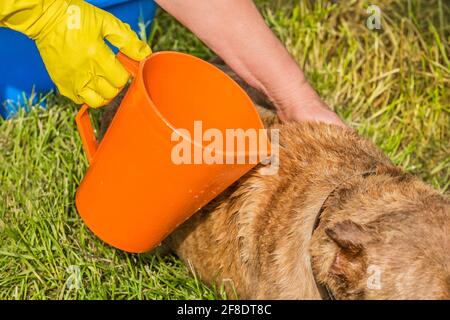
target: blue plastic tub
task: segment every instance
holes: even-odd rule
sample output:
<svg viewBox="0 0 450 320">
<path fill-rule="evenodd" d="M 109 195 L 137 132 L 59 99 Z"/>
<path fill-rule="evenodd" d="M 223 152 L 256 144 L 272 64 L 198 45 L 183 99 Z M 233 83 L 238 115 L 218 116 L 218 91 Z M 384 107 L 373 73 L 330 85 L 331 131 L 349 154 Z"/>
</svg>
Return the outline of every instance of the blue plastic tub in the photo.
<svg viewBox="0 0 450 320">
<path fill-rule="evenodd" d="M 18 112 L 19 105 L 25 105 L 24 97 L 29 99 L 32 93 L 36 92 L 35 102 L 40 102 L 36 99 L 55 88 L 47 72 L 34 42 L 22 34 L 6 28 L 0 28 L 0 43 L 2 48 L 0 51 L 0 115 L 6 120 Z M 156 10 L 156 4 L 151 0 L 86 0 L 94 5 L 110 12 L 123 21 L 129 24 L 134 31 L 139 32 L 139 22 L 144 22 L 147 26 L 148 33 Z"/>
</svg>

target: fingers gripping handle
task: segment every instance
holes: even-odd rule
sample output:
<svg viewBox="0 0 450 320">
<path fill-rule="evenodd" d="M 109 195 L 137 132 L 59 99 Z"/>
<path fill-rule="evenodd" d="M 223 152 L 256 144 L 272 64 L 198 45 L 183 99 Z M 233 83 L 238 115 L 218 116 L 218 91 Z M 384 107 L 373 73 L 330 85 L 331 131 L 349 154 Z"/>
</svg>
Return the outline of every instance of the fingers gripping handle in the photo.
<svg viewBox="0 0 450 320">
<path fill-rule="evenodd" d="M 121 52 L 120 51 L 117 55 L 117 58 L 120 62 L 130 74 L 134 77 L 136 77 L 138 73 L 140 64 L 139 62 L 132 59 L 127 56 Z"/>
<path fill-rule="evenodd" d="M 82 141 L 83 147 L 87 155 L 88 160 L 90 164 L 92 164 L 98 147 L 98 144 L 94 132 L 90 117 L 88 112 L 89 106 L 85 104 L 81 108 L 76 117 L 76 121 L 78 130 Z M 133 60 L 120 52 L 117 54 L 117 58 L 122 64 L 125 68 L 133 77 L 137 76 L 139 69 L 139 62 L 134 60 Z"/>
</svg>

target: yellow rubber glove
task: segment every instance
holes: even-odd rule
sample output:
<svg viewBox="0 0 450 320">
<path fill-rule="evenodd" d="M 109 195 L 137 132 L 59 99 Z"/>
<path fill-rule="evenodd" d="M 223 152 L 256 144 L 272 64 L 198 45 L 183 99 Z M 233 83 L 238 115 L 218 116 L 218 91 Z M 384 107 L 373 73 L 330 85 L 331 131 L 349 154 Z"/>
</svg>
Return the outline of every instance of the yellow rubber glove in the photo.
<svg viewBox="0 0 450 320">
<path fill-rule="evenodd" d="M 51 77 L 61 93 L 77 103 L 86 103 L 92 107 L 100 107 L 115 97 L 128 80 L 129 75 L 105 42 L 106 39 L 129 57 L 135 60 L 142 60 L 151 53 L 149 46 L 138 38 L 128 25 L 123 23 L 111 14 L 80 0 L 0 0 L 0 26 L 7 27 L 23 33 L 35 40 L 43 60 Z"/>
</svg>

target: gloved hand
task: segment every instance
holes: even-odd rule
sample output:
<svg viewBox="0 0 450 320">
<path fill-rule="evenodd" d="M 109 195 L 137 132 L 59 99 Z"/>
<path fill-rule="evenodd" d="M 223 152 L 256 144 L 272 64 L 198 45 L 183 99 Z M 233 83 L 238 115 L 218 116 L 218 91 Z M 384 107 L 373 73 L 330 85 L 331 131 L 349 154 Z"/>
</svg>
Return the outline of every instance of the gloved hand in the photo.
<svg viewBox="0 0 450 320">
<path fill-rule="evenodd" d="M 128 80 L 129 74 L 116 58 L 114 54 L 104 41 L 106 39 L 126 55 L 135 60 L 142 60 L 151 53 L 149 46 L 138 38 L 128 25 L 123 23 L 111 14 L 80 0 L 0 0 L 0 25 L 8 27 L 26 34 L 35 41 L 51 78 L 55 83 L 61 93 L 77 103 L 86 103 L 92 107 L 100 107 L 115 97 Z"/>
</svg>

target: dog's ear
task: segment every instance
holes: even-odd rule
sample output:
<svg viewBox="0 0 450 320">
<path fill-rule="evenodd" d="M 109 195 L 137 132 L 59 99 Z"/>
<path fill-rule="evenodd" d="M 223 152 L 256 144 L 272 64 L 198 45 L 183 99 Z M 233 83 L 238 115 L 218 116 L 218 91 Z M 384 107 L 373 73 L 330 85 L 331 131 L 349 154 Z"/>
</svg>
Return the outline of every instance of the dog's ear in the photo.
<svg viewBox="0 0 450 320">
<path fill-rule="evenodd" d="M 359 253 L 363 250 L 366 243 L 371 240 L 370 234 L 360 225 L 350 220 L 346 220 L 336 223 L 335 225 L 325 230 L 326 234 L 343 250 L 350 254 L 355 255 Z"/>
<path fill-rule="evenodd" d="M 338 248 L 336 255 L 330 270 L 331 273 L 339 277 L 346 282 L 356 280 L 364 273 L 365 260 L 364 255 L 365 245 L 372 239 L 371 234 L 360 225 L 349 220 L 344 220 L 325 230 L 326 234 L 335 242 Z"/>
</svg>

